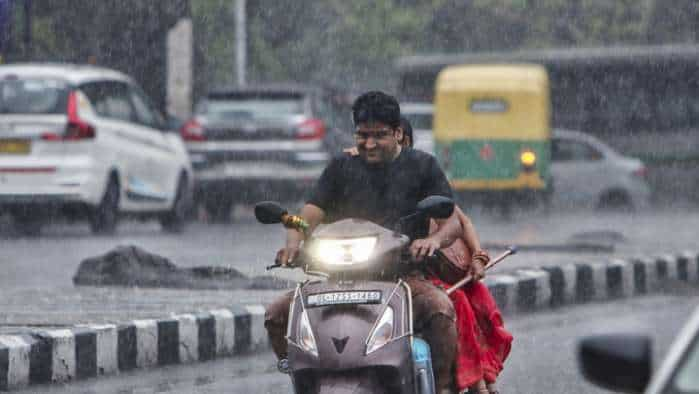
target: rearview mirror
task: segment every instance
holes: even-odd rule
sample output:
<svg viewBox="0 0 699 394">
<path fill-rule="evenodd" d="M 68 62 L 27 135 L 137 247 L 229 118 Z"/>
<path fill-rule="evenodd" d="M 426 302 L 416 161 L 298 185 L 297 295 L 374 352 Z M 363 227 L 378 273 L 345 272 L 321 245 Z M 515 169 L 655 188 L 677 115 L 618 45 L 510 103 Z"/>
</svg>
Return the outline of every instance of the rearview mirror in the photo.
<svg viewBox="0 0 699 394">
<path fill-rule="evenodd" d="M 287 214 L 289 212 L 281 207 L 278 203 L 270 201 L 264 201 L 266 202 L 261 202 L 255 205 L 254 211 L 256 219 L 261 223 L 266 224 L 270 224 L 281 223 L 283 215 Z"/>
<path fill-rule="evenodd" d="M 615 335 L 601 335 L 584 338 L 579 344 L 579 362 L 582 372 L 586 379 L 602 387 L 617 391 L 636 393 L 642 393 L 650 381 L 651 373 L 651 341 L 647 336 L 633 335 Z"/>
<path fill-rule="evenodd" d="M 433 195 L 421 200 L 417 205 L 418 212 L 422 213 L 429 217 L 439 219 L 444 219 L 449 217 L 452 215 L 454 208 L 454 203 L 452 199 L 443 196 Z"/>
</svg>

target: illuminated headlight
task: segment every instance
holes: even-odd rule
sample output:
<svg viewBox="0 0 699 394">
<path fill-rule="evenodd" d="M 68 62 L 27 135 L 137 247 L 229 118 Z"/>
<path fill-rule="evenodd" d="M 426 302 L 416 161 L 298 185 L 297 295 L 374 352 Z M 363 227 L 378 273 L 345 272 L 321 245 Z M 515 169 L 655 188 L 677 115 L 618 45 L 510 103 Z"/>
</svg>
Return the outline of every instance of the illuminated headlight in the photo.
<svg viewBox="0 0 699 394">
<path fill-rule="evenodd" d="M 366 262 L 370 257 L 373 251 L 377 241 L 377 237 L 362 237 L 364 238 L 340 239 L 316 239 L 313 253 L 315 258 L 319 261 L 331 265 L 348 265 Z"/>
<path fill-rule="evenodd" d="M 381 348 L 393 338 L 393 326 L 394 314 L 393 309 L 389 306 L 387 306 L 367 341 L 367 347 L 366 354 L 369 354 Z"/>
<path fill-rule="evenodd" d="M 521 153 L 520 158 L 522 164 L 526 167 L 531 167 L 535 164 L 537 159 L 536 155 L 533 151 L 527 150 L 526 150 Z"/>
<path fill-rule="evenodd" d="M 299 324 L 297 339 L 298 345 L 304 350 L 312 354 L 317 357 L 318 353 L 316 342 L 311 328 L 307 313 L 305 310 L 302 313 Z"/>
</svg>

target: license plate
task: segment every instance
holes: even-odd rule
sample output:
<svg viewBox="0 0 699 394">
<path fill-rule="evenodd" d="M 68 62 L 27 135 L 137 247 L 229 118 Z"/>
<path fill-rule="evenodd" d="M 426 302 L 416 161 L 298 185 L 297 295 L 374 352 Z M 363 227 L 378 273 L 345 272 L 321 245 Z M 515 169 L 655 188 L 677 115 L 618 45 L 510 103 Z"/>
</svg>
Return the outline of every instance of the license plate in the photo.
<svg viewBox="0 0 699 394">
<path fill-rule="evenodd" d="M 28 154 L 30 151 L 30 142 L 25 140 L 0 140 L 0 154 Z"/>
<path fill-rule="evenodd" d="M 347 291 L 343 292 L 332 292 L 312 294 L 307 297 L 306 305 L 309 307 L 348 304 L 372 304 L 381 303 L 381 291 Z"/>
</svg>

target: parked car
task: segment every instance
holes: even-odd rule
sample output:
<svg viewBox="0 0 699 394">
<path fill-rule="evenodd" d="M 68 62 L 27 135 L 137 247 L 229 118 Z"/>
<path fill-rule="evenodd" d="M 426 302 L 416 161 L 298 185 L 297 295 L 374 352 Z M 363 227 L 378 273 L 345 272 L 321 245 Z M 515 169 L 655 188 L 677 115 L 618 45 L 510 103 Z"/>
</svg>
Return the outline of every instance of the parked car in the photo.
<svg viewBox="0 0 699 394">
<path fill-rule="evenodd" d="M 120 214 L 131 214 L 141 217 L 157 217 L 167 231 L 181 231 L 192 182 L 192 171 L 184 144 L 178 134 L 167 129 L 162 116 L 151 101 L 131 78 L 114 70 L 92 66 L 32 63 L 0 65 L 0 212 L 10 212 L 20 232 L 35 235 L 52 214 L 65 213 L 72 217 L 86 217 L 94 233 L 110 233 L 115 230 Z"/>
<path fill-rule="evenodd" d="M 662 394 L 699 393 L 699 307 L 694 312 L 673 343 L 653 377 L 651 369 L 651 338 L 634 334 L 613 334 L 592 336 L 582 339 L 579 346 L 579 363 L 584 376 L 593 383 L 611 390 L 631 393 Z"/>
<path fill-rule="evenodd" d="M 414 148 L 434 155 L 434 140 L 432 132 L 433 112 L 433 105 L 429 103 L 408 102 L 400 105 L 401 109 L 401 114 L 409 120 L 413 128 L 414 138 Z"/>
<path fill-rule="evenodd" d="M 578 131 L 555 129 L 552 134 L 551 149 L 551 172 L 553 180 L 553 197 L 556 204 L 617 209 L 642 208 L 648 205 L 650 190 L 646 181 L 647 170 L 643 163 L 638 159 L 622 155 L 595 137 Z"/>
<path fill-rule="evenodd" d="M 187 144 L 195 173 L 196 185 L 195 200 L 203 205 L 213 221 L 225 221 L 229 219 L 232 205 L 237 202 L 250 202 L 262 199 L 292 200 L 301 196 L 317 179 L 331 156 L 343 147 L 352 146 L 350 99 L 347 95 L 336 90 L 296 84 L 277 84 L 217 89 L 210 92 L 197 104 L 194 115 L 181 129 L 181 134 Z"/>
</svg>

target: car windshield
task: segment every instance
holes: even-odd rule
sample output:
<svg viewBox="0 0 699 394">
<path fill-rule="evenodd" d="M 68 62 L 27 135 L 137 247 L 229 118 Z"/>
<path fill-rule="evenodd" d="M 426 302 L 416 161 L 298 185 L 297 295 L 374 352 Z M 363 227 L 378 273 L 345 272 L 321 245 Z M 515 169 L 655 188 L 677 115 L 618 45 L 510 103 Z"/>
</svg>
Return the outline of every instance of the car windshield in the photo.
<svg viewBox="0 0 699 394">
<path fill-rule="evenodd" d="M 294 115 L 299 115 L 304 113 L 304 101 L 302 96 L 266 97 L 242 97 L 210 98 L 199 108 L 198 113 L 204 115 L 210 120 L 214 122 L 245 120 L 271 120 L 285 118 Z"/>
<path fill-rule="evenodd" d="M 677 371 L 673 380 L 671 393 L 694 394 L 699 394 L 699 337 L 695 337 L 691 345 L 686 353 L 683 361 Z"/>
<path fill-rule="evenodd" d="M 13 77 L 0 80 L 0 113 L 9 114 L 60 114 L 65 113 L 67 106 L 67 99 L 69 88 L 67 83 L 58 79 L 42 78 L 20 78 Z"/>
</svg>

